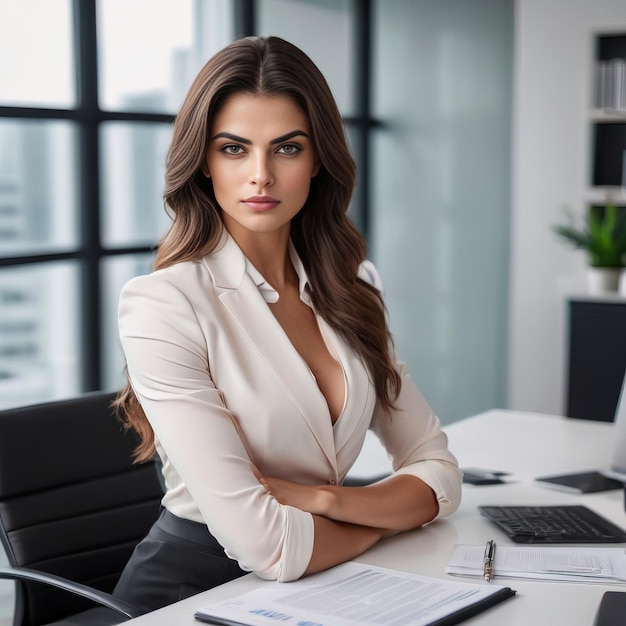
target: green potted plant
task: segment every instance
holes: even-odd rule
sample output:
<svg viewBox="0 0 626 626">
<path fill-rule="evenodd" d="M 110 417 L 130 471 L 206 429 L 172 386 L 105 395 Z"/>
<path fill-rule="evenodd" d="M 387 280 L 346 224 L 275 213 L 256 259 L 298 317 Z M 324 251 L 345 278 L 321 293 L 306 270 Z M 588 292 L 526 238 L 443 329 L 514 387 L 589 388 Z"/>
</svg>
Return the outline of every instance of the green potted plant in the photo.
<svg viewBox="0 0 626 626">
<path fill-rule="evenodd" d="M 564 225 L 557 225 L 553 227 L 554 232 L 575 248 L 583 250 L 587 252 L 589 264 L 588 279 L 588 285 L 591 293 L 600 293 L 608 291 L 617 291 L 622 271 L 626 263 L 626 215 L 614 205 L 608 205 L 604 207 L 591 207 L 582 223 L 578 225 L 574 216 L 568 212 L 568 223 Z"/>
</svg>

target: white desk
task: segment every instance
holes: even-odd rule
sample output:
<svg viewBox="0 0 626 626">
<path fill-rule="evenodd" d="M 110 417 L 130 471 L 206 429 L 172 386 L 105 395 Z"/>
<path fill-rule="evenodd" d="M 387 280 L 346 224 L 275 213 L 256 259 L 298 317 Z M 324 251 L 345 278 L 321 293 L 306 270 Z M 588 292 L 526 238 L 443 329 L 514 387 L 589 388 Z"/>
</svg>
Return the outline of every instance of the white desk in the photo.
<svg viewBox="0 0 626 626">
<path fill-rule="evenodd" d="M 572 495 L 533 485 L 533 478 L 540 475 L 605 468 L 612 441 L 612 424 L 569 419 L 546 415 L 498 410 L 493 410 L 446 426 L 451 449 L 456 455 L 462 467 L 476 467 L 513 472 L 506 485 L 464 486 L 463 503 L 455 515 L 417 530 L 381 542 L 359 557 L 356 561 L 442 578 L 453 546 L 458 543 L 483 544 L 492 537 L 501 545 L 513 545 L 494 526 L 479 515 L 476 506 L 486 504 L 524 504 L 583 503 L 622 526 L 626 526 L 623 490 L 598 494 Z M 607 590 L 626 590 L 626 585 L 574 584 L 503 579 L 499 581 L 517 590 L 517 596 L 465 622 L 485 626 L 578 626 L 591 626 L 603 592 Z M 133 626 L 197 626 L 201 623 L 193 619 L 194 610 L 214 600 L 226 599 L 266 583 L 251 573 L 244 577 L 126 623 Z M 381 468 L 376 451 L 368 453 L 376 465 L 373 474 Z"/>
</svg>

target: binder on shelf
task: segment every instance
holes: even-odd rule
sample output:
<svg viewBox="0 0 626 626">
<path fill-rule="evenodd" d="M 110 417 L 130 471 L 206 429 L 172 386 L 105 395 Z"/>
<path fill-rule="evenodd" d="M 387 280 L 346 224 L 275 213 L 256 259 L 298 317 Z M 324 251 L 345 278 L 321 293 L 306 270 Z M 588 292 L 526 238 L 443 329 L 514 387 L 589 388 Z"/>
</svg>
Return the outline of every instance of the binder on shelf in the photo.
<svg viewBox="0 0 626 626">
<path fill-rule="evenodd" d="M 626 112 L 626 59 L 618 58 L 605 61 L 599 61 L 596 65 L 596 84 L 594 104 L 596 108 L 608 111 L 622 111 Z"/>
</svg>

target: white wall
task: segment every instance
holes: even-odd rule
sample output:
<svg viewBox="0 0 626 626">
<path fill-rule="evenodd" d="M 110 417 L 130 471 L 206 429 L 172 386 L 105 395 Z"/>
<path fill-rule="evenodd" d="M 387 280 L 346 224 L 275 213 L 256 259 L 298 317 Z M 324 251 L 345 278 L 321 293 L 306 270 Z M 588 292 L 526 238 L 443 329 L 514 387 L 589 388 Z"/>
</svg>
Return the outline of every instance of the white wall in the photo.
<svg viewBox="0 0 626 626">
<path fill-rule="evenodd" d="M 626 33 L 626 0 L 516 0 L 516 31 L 512 176 L 511 251 L 508 388 L 508 404 L 510 408 L 552 413 L 563 413 L 565 392 L 564 293 L 583 284 L 584 254 L 569 249 L 552 234 L 551 226 L 560 220 L 563 205 L 582 213 L 588 166 L 588 112 L 591 95 L 592 33 L 622 27 Z"/>
</svg>

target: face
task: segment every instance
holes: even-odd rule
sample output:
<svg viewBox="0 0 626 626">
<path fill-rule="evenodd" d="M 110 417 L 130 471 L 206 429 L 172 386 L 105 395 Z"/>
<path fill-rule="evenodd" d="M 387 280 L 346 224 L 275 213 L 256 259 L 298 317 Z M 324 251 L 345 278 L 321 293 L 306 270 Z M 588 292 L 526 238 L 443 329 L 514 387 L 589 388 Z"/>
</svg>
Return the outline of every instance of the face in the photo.
<svg viewBox="0 0 626 626">
<path fill-rule="evenodd" d="M 310 126 L 306 115 L 290 98 L 282 96 L 261 96 L 239 94 L 230 97 L 214 117 L 210 132 L 209 144 L 203 173 L 211 178 L 216 198 L 222 210 L 226 227 L 235 240 L 257 233 L 289 232 L 290 221 L 302 208 L 308 196 L 312 177 L 318 173 L 319 166 L 311 135 Z"/>
</svg>

